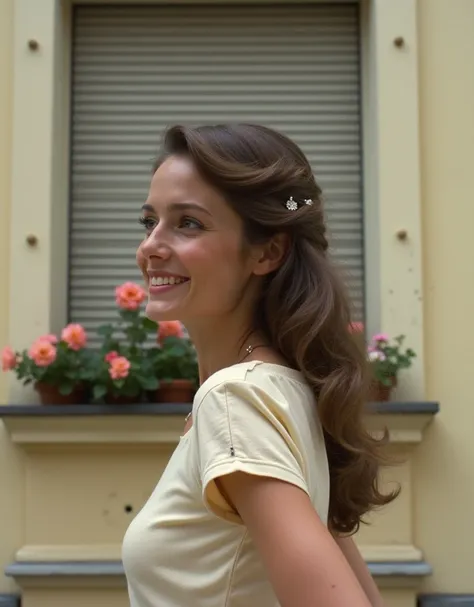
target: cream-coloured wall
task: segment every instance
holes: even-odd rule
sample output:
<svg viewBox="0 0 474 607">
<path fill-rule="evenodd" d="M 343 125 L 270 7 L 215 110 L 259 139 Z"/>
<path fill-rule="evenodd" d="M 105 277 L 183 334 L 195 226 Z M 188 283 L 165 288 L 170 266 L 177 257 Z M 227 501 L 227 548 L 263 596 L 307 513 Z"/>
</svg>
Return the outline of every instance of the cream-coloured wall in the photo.
<svg viewBox="0 0 474 607">
<path fill-rule="evenodd" d="M 380 318 L 385 328 L 405 330 L 417 340 L 421 319 L 424 323 L 425 363 L 413 392 L 419 397 L 425 380 L 428 398 L 441 401 L 441 413 L 414 454 L 415 542 L 435 569 L 435 575 L 426 582 L 427 588 L 446 591 L 473 591 L 474 531 L 470 534 L 470 513 L 474 499 L 474 442 L 470 436 L 474 427 L 474 402 L 469 390 L 469 366 L 474 357 L 474 337 L 468 312 L 474 309 L 474 274 L 468 260 L 474 260 L 474 239 L 471 235 L 474 218 L 469 169 L 474 155 L 474 0 L 418 0 L 418 40 L 413 31 L 412 7 L 416 0 L 364 0 L 365 7 L 375 7 L 370 18 L 376 29 L 370 48 L 366 48 L 367 62 L 373 61 L 365 86 L 370 88 L 375 75 L 377 85 L 369 115 L 373 123 L 367 139 L 378 171 L 370 197 L 384 208 L 380 215 L 382 286 L 375 295 L 380 299 Z M 12 150 L 13 89 L 19 101 L 16 108 L 17 141 L 25 143 L 32 134 L 36 145 L 49 150 L 54 149 L 51 124 L 35 117 L 29 126 L 21 118 L 43 108 L 51 121 L 50 107 L 54 96 L 52 51 L 48 44 L 36 64 L 23 51 L 34 14 L 37 33 L 61 45 L 61 33 L 53 33 L 46 16 L 56 11 L 56 0 L 0 0 L 0 281 L 0 347 L 6 343 L 9 331 L 17 334 L 22 345 L 48 325 L 51 316 L 49 234 L 57 232 L 49 225 L 52 200 L 62 202 L 66 189 L 59 179 L 48 181 L 53 174 L 48 164 L 45 179 L 34 184 L 16 180 L 15 199 L 21 207 L 29 188 L 38 192 L 46 252 L 40 260 L 38 278 L 48 277 L 37 319 L 8 314 L 9 298 L 13 295 L 6 285 L 16 284 L 18 294 L 25 285 L 22 277 L 15 278 L 32 258 L 21 250 L 25 229 L 20 214 L 10 221 L 12 157 L 17 156 L 16 168 L 25 160 L 21 149 Z M 0 568 L 12 560 L 22 542 L 22 528 L 21 459 L 0 427 Z M 414 276 L 418 277 L 417 252 L 419 248 L 417 212 L 409 211 L 417 206 L 418 181 L 416 156 L 418 123 L 412 100 L 417 83 L 413 62 L 418 51 L 421 138 L 423 258 L 424 294 L 423 314 L 417 313 L 417 281 L 402 272 L 415 266 Z M 33 78 L 46 75 L 44 88 L 38 91 L 38 102 L 32 107 L 24 103 Z M 413 240 L 404 245 L 395 240 L 396 229 L 408 227 Z M 403 51 L 394 50 L 393 38 L 403 34 L 409 42 Z M 0 374 L 0 403 L 8 396 L 5 379 Z M 11 262 L 9 235 L 16 236 L 12 248 L 20 263 Z M 11 582 L 0 575 L 0 592 L 13 587 Z M 14 90 L 13 64 L 21 67 Z M 16 31 L 13 27 L 13 4 L 17 7 Z M 16 62 L 13 56 L 13 30 L 16 34 Z M 405 205 L 397 206 L 397 200 L 406 193 Z M 56 107 L 67 107 L 67 103 L 56 101 Z M 405 143 L 411 154 L 402 153 Z M 12 233 L 7 229 L 12 223 L 16 226 Z M 52 156 L 44 154 L 44 163 Z"/>
<path fill-rule="evenodd" d="M 10 257 L 10 241 L 9 236 L 10 214 L 11 155 L 11 144 L 12 136 L 11 127 L 13 76 L 13 59 L 12 55 L 13 45 L 13 0 L 0 0 L 0 137 L 0 348 L 8 342 L 9 285 L 10 273 L 9 261 Z M 6 397 L 6 376 L 0 374 L 0 401 Z"/>
<path fill-rule="evenodd" d="M 10 264 L 10 240 L 9 236 L 10 214 L 12 119 L 13 59 L 13 18 L 14 0 L 0 0 L 0 349 L 9 341 L 9 282 L 11 269 Z M 21 485 L 22 481 L 21 458 L 17 450 L 12 446 L 2 422 L 0 422 L 0 567 L 9 562 L 13 557 L 21 537 Z M 0 403 L 5 403 L 7 396 L 7 376 L 0 372 Z M 14 586 L 13 582 L 0 574 L 0 592 L 12 590 Z"/>
<path fill-rule="evenodd" d="M 474 362 L 474 326 L 472 316 L 474 312 L 474 187 L 474 0 L 419 0 L 419 33 L 421 108 L 421 140 L 425 313 L 425 374 L 428 397 L 441 401 L 441 413 L 428 431 L 423 444 L 417 453 L 415 480 L 415 522 L 417 543 L 424 548 L 427 560 L 434 566 L 435 575 L 425 583 L 432 590 L 474 592 L 474 526 L 472 517 L 474 505 L 474 399 L 471 382 Z"/>
</svg>

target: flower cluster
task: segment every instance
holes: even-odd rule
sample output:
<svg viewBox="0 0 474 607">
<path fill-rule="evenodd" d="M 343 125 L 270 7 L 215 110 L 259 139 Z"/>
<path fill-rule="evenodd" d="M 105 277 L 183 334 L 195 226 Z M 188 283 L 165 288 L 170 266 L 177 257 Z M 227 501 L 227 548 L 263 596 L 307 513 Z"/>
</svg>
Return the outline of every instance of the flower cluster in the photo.
<svg viewBox="0 0 474 607">
<path fill-rule="evenodd" d="M 91 380 L 93 371 L 91 366 L 89 352 L 86 347 L 87 341 L 87 333 L 81 325 L 72 323 L 66 326 L 59 337 L 54 334 L 48 334 L 41 336 L 34 341 L 27 350 L 15 352 L 9 345 L 2 349 L 2 371 L 14 371 L 19 379 L 25 384 L 33 382 L 58 386 L 59 392 L 64 395 L 69 394 L 76 388 Z"/>
<path fill-rule="evenodd" d="M 156 390 L 159 384 L 153 365 L 150 348 L 148 344 L 150 335 L 155 335 L 158 329 L 158 324 L 143 316 L 140 309 L 146 297 L 146 291 L 140 286 L 130 281 L 116 287 L 115 292 L 115 300 L 118 308 L 119 318 L 115 323 L 110 323 L 100 326 L 97 331 L 102 338 L 102 344 L 98 352 L 93 353 L 95 364 L 95 373 L 92 388 L 92 399 L 96 401 L 109 400 L 113 401 L 124 397 L 138 401 L 143 397 L 144 393 L 150 390 Z"/>
<path fill-rule="evenodd" d="M 46 384 L 57 387 L 61 394 L 67 395 L 80 388 L 85 397 L 97 402 L 104 400 L 111 402 L 125 398 L 138 401 L 158 389 L 160 379 L 197 379 L 196 353 L 180 322 L 176 321 L 162 322 L 158 324 L 142 315 L 140 308 L 146 297 L 145 289 L 134 283 L 127 282 L 115 288 L 115 296 L 119 317 L 118 321 L 103 325 L 96 330 L 103 340 L 100 348 L 94 350 L 87 347 L 88 337 L 83 327 L 76 323 L 67 324 L 59 336 L 52 334 L 44 335 L 35 340 L 27 350 L 16 352 L 8 345 L 1 353 L 3 371 L 13 371 L 24 384 L 33 382 L 37 385 Z"/>
<path fill-rule="evenodd" d="M 372 366 L 375 378 L 380 383 L 387 386 L 391 386 L 399 371 L 410 367 L 413 360 L 416 356 L 415 352 L 409 348 L 405 350 L 402 349 L 405 338 L 404 334 L 394 338 L 392 344 L 388 335 L 384 333 L 375 334 L 367 348 L 368 359 Z"/>
<path fill-rule="evenodd" d="M 174 379 L 186 379 L 191 381 L 196 385 L 198 382 L 198 369 L 196 352 L 192 344 L 185 334 L 182 324 L 177 321 L 165 321 L 159 323 L 159 327 L 157 337 L 157 343 L 159 347 L 156 352 L 155 365 L 159 371 L 161 379 L 167 381 Z"/>
<path fill-rule="evenodd" d="M 415 352 L 410 348 L 403 350 L 403 344 L 405 340 L 405 335 L 400 335 L 396 337 L 391 341 L 389 336 L 385 333 L 378 333 L 373 336 L 368 344 L 366 343 L 364 335 L 365 328 L 363 322 L 354 322 L 349 325 L 348 329 L 354 338 L 365 351 L 373 373 L 374 379 L 384 386 L 392 386 L 400 370 L 409 368 L 413 360 L 416 356 Z"/>
</svg>

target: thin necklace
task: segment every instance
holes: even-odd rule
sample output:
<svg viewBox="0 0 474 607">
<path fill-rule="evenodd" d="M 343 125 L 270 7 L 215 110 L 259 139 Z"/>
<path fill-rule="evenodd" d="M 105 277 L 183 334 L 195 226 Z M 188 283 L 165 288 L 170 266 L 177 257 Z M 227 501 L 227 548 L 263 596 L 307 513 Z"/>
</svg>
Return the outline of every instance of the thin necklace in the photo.
<svg viewBox="0 0 474 607">
<path fill-rule="evenodd" d="M 245 351 L 245 355 L 239 360 L 237 364 L 240 364 L 245 361 L 245 360 L 252 352 L 258 348 L 265 347 L 266 344 L 259 344 L 255 345 L 250 345 L 246 347 Z M 185 418 L 185 422 L 187 422 L 193 413 L 191 411 Z"/>
<path fill-rule="evenodd" d="M 237 364 L 239 364 L 245 361 L 245 360 L 254 350 L 258 348 L 265 347 L 265 344 L 259 344 L 255 345 L 249 345 L 245 350 L 245 354 L 242 359 L 239 360 Z"/>
</svg>

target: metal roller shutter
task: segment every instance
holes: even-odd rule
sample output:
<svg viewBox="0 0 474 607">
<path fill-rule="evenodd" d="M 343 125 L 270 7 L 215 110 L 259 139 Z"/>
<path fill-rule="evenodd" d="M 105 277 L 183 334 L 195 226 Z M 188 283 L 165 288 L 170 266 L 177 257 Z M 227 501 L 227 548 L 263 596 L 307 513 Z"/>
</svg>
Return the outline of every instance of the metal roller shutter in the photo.
<svg viewBox="0 0 474 607">
<path fill-rule="evenodd" d="M 141 281 L 133 258 L 142 233 L 137 223 L 139 208 L 147 196 L 151 167 L 163 130 L 172 123 L 204 124 L 231 121 L 259 122 L 277 128 L 296 140 L 308 156 L 324 192 L 333 255 L 346 266 L 357 318 L 363 316 L 363 227 L 361 187 L 359 32 L 357 4 L 316 4 L 312 5 L 172 6 L 77 6 L 74 11 L 71 222 L 69 320 L 82 323 L 90 330 L 115 316 L 114 287 L 125 280 Z"/>
</svg>

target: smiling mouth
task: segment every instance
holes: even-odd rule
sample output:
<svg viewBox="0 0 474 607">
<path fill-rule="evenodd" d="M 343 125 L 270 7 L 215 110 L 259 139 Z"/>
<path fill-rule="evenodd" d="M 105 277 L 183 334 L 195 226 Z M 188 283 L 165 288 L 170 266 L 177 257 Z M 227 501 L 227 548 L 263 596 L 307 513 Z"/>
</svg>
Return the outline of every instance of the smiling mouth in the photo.
<svg viewBox="0 0 474 607">
<path fill-rule="evenodd" d="M 158 276 L 160 277 L 151 277 L 149 281 L 149 285 L 153 287 L 160 286 L 170 286 L 182 284 L 191 280 L 189 278 L 179 277 L 169 276 L 171 277 L 164 277 Z"/>
</svg>

